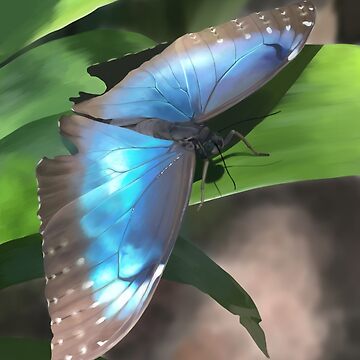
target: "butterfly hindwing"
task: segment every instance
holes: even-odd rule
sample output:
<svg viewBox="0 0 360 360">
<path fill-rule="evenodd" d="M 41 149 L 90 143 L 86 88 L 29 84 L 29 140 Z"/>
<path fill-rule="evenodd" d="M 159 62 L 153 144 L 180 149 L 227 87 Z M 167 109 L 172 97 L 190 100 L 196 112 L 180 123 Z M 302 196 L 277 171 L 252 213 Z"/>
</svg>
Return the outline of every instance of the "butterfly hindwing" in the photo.
<svg viewBox="0 0 360 360">
<path fill-rule="evenodd" d="M 46 276 L 46 291 L 52 323 L 53 339 L 53 360 L 72 359 L 94 359 L 105 352 L 126 335 L 144 311 L 158 283 L 177 236 L 184 211 L 187 204 L 191 187 L 194 165 L 194 152 L 170 141 L 157 139 L 123 128 L 97 122 L 78 115 L 61 118 L 60 125 L 61 133 L 70 139 L 78 149 L 78 154 L 42 160 L 37 169 L 40 203 L 39 215 L 42 221 L 44 264 Z"/>
</svg>

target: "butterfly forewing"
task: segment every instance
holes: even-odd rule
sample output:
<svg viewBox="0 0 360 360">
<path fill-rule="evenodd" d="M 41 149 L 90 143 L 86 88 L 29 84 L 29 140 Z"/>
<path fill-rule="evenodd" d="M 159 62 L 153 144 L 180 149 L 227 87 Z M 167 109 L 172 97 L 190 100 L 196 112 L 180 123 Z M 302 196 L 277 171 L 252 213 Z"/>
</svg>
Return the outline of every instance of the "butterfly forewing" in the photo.
<svg viewBox="0 0 360 360">
<path fill-rule="evenodd" d="M 273 77 L 290 61 L 300 52 L 314 24 L 315 18 L 314 7 L 308 2 L 302 2 L 287 7 L 256 13 L 241 19 L 235 19 L 230 22 L 219 27 L 213 34 L 212 44 L 219 43 L 219 48 L 224 43 L 233 44 L 236 52 L 235 60 L 226 70 L 221 72 L 220 77 L 214 85 L 205 107 L 195 121 L 204 121 L 227 109 L 248 96 L 262 86 Z M 220 63 L 223 58 L 233 58 L 233 50 L 226 50 L 224 46 L 217 56 Z M 198 35 L 209 38 L 209 32 L 205 30 Z M 220 34 L 223 27 L 226 32 L 226 37 Z"/>
<path fill-rule="evenodd" d="M 122 128 L 96 122 L 78 115 L 60 119 L 61 132 L 73 142 L 79 150 L 76 155 L 59 157 L 51 160 L 45 158 L 37 168 L 41 206 L 39 212 L 42 223 L 44 262 L 46 277 L 46 292 L 54 337 L 52 343 L 54 360 L 73 359 L 94 359 L 108 350 L 130 330 L 145 309 L 158 283 L 175 241 L 190 192 L 194 165 L 194 152 L 170 141 L 157 139 Z"/>
<path fill-rule="evenodd" d="M 301 2 L 272 10 L 252 14 L 244 18 L 236 19 L 222 25 L 211 27 L 200 32 L 187 34 L 178 39 L 161 53 L 131 72 L 117 85 L 106 94 L 74 106 L 74 110 L 97 118 L 114 119 L 119 124 L 137 123 L 138 119 L 155 117 L 166 121 L 179 122 L 189 121 L 202 122 L 220 113 L 250 95 L 273 77 L 287 64 L 296 57 L 304 45 L 315 23 L 315 7 L 310 1 Z"/>
</svg>

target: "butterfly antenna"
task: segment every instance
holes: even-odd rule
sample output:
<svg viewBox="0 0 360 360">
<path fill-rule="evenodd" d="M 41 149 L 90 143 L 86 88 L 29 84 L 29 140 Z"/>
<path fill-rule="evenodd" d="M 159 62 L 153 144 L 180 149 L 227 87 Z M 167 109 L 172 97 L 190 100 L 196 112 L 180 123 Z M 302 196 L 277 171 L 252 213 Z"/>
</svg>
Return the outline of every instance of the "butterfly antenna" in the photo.
<svg viewBox="0 0 360 360">
<path fill-rule="evenodd" d="M 279 111 L 272 113 L 271 113 L 267 115 L 256 117 L 251 118 L 240 121 L 232 124 L 217 131 L 220 132 L 221 132 L 227 129 L 231 128 L 235 125 L 242 123 L 248 122 L 250 121 L 259 120 L 276 115 L 280 113 L 281 111 L 280 109 Z"/>
<path fill-rule="evenodd" d="M 215 180 L 214 182 L 213 182 L 215 186 L 220 197 L 222 196 L 222 194 Z"/>
<path fill-rule="evenodd" d="M 235 191 L 237 189 L 236 184 L 234 180 L 229 171 L 224 158 L 220 148 L 214 141 L 214 144 L 216 147 L 218 151 L 222 161 L 224 165 L 225 170 L 228 175 L 230 178 L 233 184 L 234 188 Z"/>
</svg>

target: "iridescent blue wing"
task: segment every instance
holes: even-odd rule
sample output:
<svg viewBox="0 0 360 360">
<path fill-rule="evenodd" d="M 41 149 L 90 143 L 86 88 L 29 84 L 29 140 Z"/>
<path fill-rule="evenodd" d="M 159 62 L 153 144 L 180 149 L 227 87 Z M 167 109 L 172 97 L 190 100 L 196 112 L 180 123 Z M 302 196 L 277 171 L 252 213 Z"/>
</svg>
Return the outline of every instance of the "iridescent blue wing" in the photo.
<svg viewBox="0 0 360 360">
<path fill-rule="evenodd" d="M 46 291 L 54 336 L 52 342 L 53 352 L 52 359 L 94 359 L 108 350 L 128 333 L 144 311 L 158 283 L 177 236 L 184 211 L 187 204 L 191 187 L 194 165 L 194 153 L 171 141 L 157 139 L 126 129 L 93 121 L 78 115 L 61 118 L 60 131 L 75 144 L 79 151 L 75 155 L 61 156 L 51 160 L 45 159 L 38 165 L 37 174 L 39 186 L 41 229 L 43 237 L 44 264 L 47 282 Z"/>
<path fill-rule="evenodd" d="M 113 119 L 120 124 L 131 124 L 142 118 L 157 118 L 174 122 L 193 121 L 202 122 L 225 110 L 251 94 L 273 77 L 301 51 L 315 23 L 315 7 L 308 1 L 301 2 L 273 10 L 253 14 L 242 19 L 235 19 L 217 27 L 211 27 L 200 32 L 184 35 L 178 39 L 161 53 L 128 74 L 119 84 L 103 95 L 73 106 L 75 111 L 104 119 Z"/>
<path fill-rule="evenodd" d="M 273 10 L 256 13 L 242 19 L 235 19 L 217 28 L 211 28 L 200 33 L 197 39 L 186 39 L 189 47 L 192 40 L 203 44 L 214 57 L 213 80 L 211 86 L 201 83 L 204 76 L 197 77 L 201 88 L 199 102 L 199 115 L 196 119 L 197 122 L 202 122 L 222 112 L 247 97 L 271 79 L 285 66 L 297 56 L 303 47 L 315 23 L 315 7 L 308 1 L 301 2 Z M 200 69 L 200 62 L 190 56 L 192 64 L 197 64 Z"/>
<path fill-rule="evenodd" d="M 125 78 L 130 71 L 134 70 L 143 64 L 144 62 L 149 60 L 163 51 L 170 43 L 161 43 L 155 46 L 136 53 L 130 53 L 120 58 L 114 58 L 104 62 L 94 64 L 87 68 L 87 72 L 92 76 L 97 77 L 105 83 L 107 92 Z M 80 92 L 78 97 L 71 97 L 70 99 L 75 104 L 85 101 L 100 95 L 97 95 L 88 93 Z"/>
</svg>

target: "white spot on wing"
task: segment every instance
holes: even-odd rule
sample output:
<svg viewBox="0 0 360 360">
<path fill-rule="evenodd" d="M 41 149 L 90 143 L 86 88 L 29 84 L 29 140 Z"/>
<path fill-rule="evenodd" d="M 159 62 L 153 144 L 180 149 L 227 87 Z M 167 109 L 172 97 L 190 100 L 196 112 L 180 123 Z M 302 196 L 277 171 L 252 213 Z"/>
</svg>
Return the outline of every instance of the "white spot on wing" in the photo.
<svg viewBox="0 0 360 360">
<path fill-rule="evenodd" d="M 68 295 L 72 294 L 75 290 L 71 288 L 66 290 L 66 295 Z"/>
<path fill-rule="evenodd" d="M 306 27 L 311 27 L 313 24 L 313 22 L 309 21 L 303 21 L 303 25 L 308 26 Z"/>
<path fill-rule="evenodd" d="M 82 338 L 84 336 L 85 332 L 82 330 L 80 330 L 78 331 L 74 334 L 77 338 Z"/>
<path fill-rule="evenodd" d="M 64 241 L 59 245 L 62 247 L 66 247 L 68 245 L 68 241 Z"/>
<path fill-rule="evenodd" d="M 36 167 L 40 165 L 44 160 L 44 158 L 41 159 L 37 162 Z"/>
<path fill-rule="evenodd" d="M 238 28 L 243 29 L 244 28 L 243 23 L 244 22 L 239 22 L 239 20 L 237 19 L 235 19 L 234 22 Z"/>
<path fill-rule="evenodd" d="M 155 272 L 154 273 L 154 278 L 157 278 L 161 276 L 164 270 L 165 266 L 164 264 L 160 264 L 157 268 Z"/>
<path fill-rule="evenodd" d="M 299 53 L 299 49 L 296 49 L 289 55 L 288 60 L 291 61 L 296 58 L 296 57 Z"/>
<path fill-rule="evenodd" d="M 97 325 L 98 325 L 105 321 L 107 319 L 104 317 L 102 317 L 98 319 L 95 323 Z"/>
<path fill-rule="evenodd" d="M 98 346 L 102 346 L 106 344 L 108 341 L 109 340 L 104 340 L 106 341 L 98 341 L 97 344 Z"/>
<path fill-rule="evenodd" d="M 272 35 L 273 31 L 271 27 L 267 27 L 266 30 L 270 35 L 271 33 Z"/>
<path fill-rule="evenodd" d="M 85 262 L 85 259 L 83 258 L 79 258 L 76 262 L 76 263 L 78 266 L 82 266 Z"/>
<path fill-rule="evenodd" d="M 92 308 L 97 308 L 95 307 L 99 306 L 99 302 L 95 302 L 89 307 Z"/>
<path fill-rule="evenodd" d="M 88 281 L 84 283 L 83 282 L 82 289 L 84 290 L 88 289 L 94 285 L 94 282 L 92 281 Z"/>
</svg>

